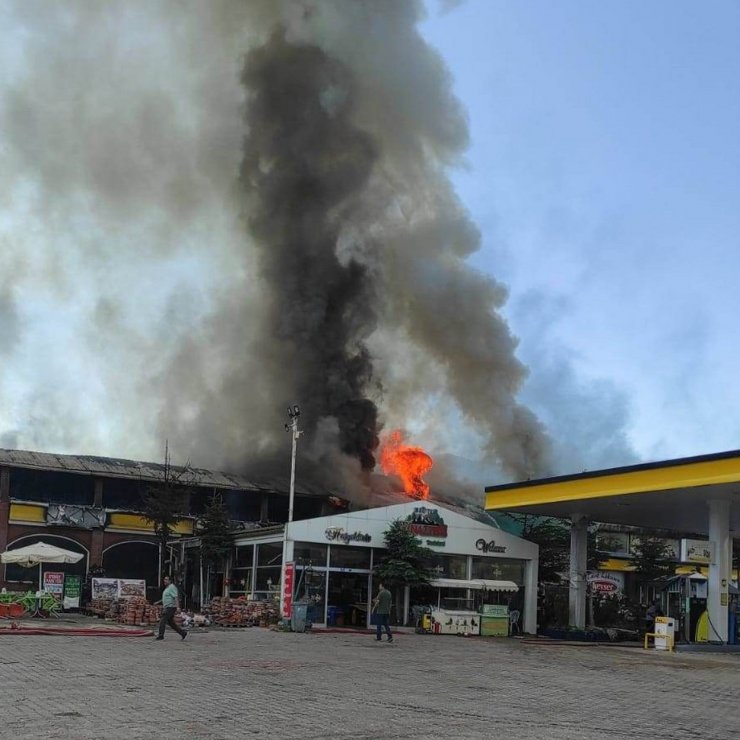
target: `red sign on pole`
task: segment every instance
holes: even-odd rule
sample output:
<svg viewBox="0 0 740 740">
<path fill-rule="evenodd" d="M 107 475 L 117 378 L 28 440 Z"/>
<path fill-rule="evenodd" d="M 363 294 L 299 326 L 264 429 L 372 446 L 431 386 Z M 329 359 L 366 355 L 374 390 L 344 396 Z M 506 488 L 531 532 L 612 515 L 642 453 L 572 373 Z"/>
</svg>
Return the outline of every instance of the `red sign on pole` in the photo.
<svg viewBox="0 0 740 740">
<path fill-rule="evenodd" d="M 43 587 L 45 592 L 60 596 L 63 594 L 64 572 L 44 572 L 43 577 Z"/>
<path fill-rule="evenodd" d="M 284 565 L 283 588 L 283 618 L 290 619 L 292 612 L 293 583 L 294 579 L 295 566 L 293 562 L 289 562 Z"/>
</svg>

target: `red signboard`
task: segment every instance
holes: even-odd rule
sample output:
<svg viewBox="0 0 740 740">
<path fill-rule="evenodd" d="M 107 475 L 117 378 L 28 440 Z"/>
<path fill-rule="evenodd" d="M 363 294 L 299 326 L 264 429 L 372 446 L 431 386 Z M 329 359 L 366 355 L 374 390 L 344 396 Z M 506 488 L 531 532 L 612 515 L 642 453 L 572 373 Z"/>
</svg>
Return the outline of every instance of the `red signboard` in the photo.
<svg viewBox="0 0 740 740">
<path fill-rule="evenodd" d="M 446 538 L 448 533 L 447 524 L 437 525 L 410 523 L 408 527 L 411 532 L 420 536 Z"/>
<path fill-rule="evenodd" d="M 294 563 L 290 562 L 285 564 L 284 568 L 283 583 L 283 617 L 289 619 L 292 614 L 293 585 L 295 568 Z"/>
<path fill-rule="evenodd" d="M 446 538 L 448 534 L 448 528 L 438 510 L 423 506 L 415 508 L 412 513 L 407 518 L 409 525 L 409 530 L 419 536 L 439 538 Z"/>
<path fill-rule="evenodd" d="M 610 581 L 601 581 L 597 580 L 591 582 L 591 586 L 594 592 L 601 593 L 615 593 L 618 589 L 618 584 Z"/>
<path fill-rule="evenodd" d="M 44 572 L 43 577 L 43 587 L 46 592 L 61 596 L 63 592 L 64 574 L 63 572 Z"/>
</svg>

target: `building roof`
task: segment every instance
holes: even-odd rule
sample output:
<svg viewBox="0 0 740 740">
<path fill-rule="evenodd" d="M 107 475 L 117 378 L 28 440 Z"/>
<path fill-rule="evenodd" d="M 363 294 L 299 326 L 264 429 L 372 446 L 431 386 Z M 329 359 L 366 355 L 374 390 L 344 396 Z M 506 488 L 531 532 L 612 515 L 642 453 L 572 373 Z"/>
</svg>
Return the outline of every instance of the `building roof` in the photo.
<svg viewBox="0 0 740 740">
<path fill-rule="evenodd" d="M 118 478 L 154 481 L 161 480 L 165 467 L 162 463 L 146 462 L 107 457 L 61 454 L 8 449 L 0 449 L 0 465 L 4 465 L 21 468 Z M 191 486 L 225 489 L 280 492 L 285 493 L 289 491 L 289 477 L 265 479 L 248 477 L 242 475 L 200 468 L 171 465 L 171 469 L 176 474 L 183 473 L 182 483 Z M 325 489 L 297 482 L 295 488 L 297 495 L 325 496 L 329 492 Z"/>
<path fill-rule="evenodd" d="M 574 514 L 584 515 L 595 521 L 637 526 L 644 526 L 703 534 L 707 534 L 708 502 L 715 499 L 732 501 L 730 529 L 740 530 L 740 450 L 669 460 L 502 485 L 486 487 L 485 509 L 489 511 L 501 510 L 547 516 L 569 517 Z"/>
</svg>

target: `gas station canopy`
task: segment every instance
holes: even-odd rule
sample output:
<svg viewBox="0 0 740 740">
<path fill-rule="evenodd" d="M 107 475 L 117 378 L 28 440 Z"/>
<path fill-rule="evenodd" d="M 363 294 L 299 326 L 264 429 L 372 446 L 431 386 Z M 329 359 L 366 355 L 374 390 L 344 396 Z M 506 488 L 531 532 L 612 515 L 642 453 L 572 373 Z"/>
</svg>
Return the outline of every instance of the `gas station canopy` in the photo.
<svg viewBox="0 0 740 740">
<path fill-rule="evenodd" d="M 729 530 L 740 533 L 740 504 L 740 488 L 740 450 L 703 456 L 630 466 L 495 486 L 486 487 L 485 509 L 570 518 L 575 512 L 593 521 L 679 531 L 692 534 L 708 535 L 707 505 L 711 501 L 728 500 L 730 509 Z"/>
<path fill-rule="evenodd" d="M 727 641 L 729 590 L 734 535 L 740 532 L 740 450 L 709 455 L 671 460 L 496 486 L 486 487 L 485 509 L 567 518 L 571 519 L 571 539 L 569 589 L 570 622 L 581 628 L 585 626 L 586 608 L 587 533 L 589 521 L 636 526 L 656 530 L 670 530 L 690 535 L 706 535 L 712 552 L 709 564 L 707 610 L 710 624 L 714 625 L 712 639 Z"/>
</svg>

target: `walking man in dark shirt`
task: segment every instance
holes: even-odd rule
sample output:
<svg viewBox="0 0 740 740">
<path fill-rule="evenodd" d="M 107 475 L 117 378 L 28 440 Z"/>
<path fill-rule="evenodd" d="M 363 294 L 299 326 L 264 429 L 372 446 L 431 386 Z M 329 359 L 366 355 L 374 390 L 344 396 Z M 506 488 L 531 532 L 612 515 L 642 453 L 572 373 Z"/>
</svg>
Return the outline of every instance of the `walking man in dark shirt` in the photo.
<svg viewBox="0 0 740 740">
<path fill-rule="evenodd" d="M 390 608 L 392 597 L 391 592 L 385 588 L 384 584 L 380 583 L 377 597 L 373 600 L 373 610 L 376 615 L 376 630 L 377 628 L 376 640 L 381 642 L 382 636 L 382 628 L 384 627 L 388 638 L 388 642 L 393 642 L 393 637 L 389 625 Z"/>
<path fill-rule="evenodd" d="M 164 639 L 165 626 L 168 625 L 180 635 L 183 640 L 187 637 L 187 632 L 176 625 L 174 621 L 175 612 L 179 609 L 179 593 L 176 585 L 171 583 L 169 577 L 164 576 L 164 588 L 161 601 L 163 608 L 162 616 L 159 623 L 159 627 L 158 636 L 154 639 L 159 640 Z"/>
</svg>

